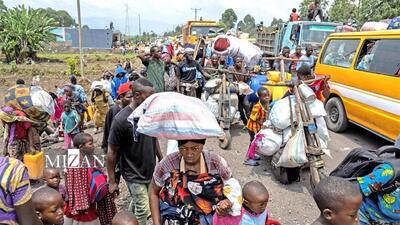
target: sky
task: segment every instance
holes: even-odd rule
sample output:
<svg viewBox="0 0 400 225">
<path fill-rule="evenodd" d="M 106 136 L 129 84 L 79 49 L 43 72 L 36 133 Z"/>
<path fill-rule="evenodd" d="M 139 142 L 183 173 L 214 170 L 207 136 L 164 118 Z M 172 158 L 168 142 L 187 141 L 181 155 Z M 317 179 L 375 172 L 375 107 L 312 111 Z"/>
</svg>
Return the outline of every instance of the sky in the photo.
<svg viewBox="0 0 400 225">
<path fill-rule="evenodd" d="M 140 13 L 142 27 L 142 31 L 150 32 L 152 30 L 157 33 L 161 33 L 171 30 L 175 26 L 179 24 L 184 24 L 187 20 L 194 19 L 194 12 L 191 8 L 202 8 L 198 13 L 198 17 L 202 17 L 205 20 L 219 20 L 225 9 L 232 7 L 238 16 L 238 21 L 242 19 L 247 14 L 251 14 L 255 19 L 256 23 L 263 21 L 265 25 L 270 23 L 274 17 L 286 20 L 288 18 L 292 8 L 299 6 L 301 0 L 81 0 L 81 8 L 82 24 L 86 24 L 91 28 L 104 28 L 109 25 L 110 21 L 113 21 L 114 27 L 124 33 L 126 32 L 126 3 L 128 6 L 129 28 L 129 32 L 132 36 L 138 34 L 138 16 Z M 23 4 L 36 8 L 41 8 L 50 7 L 57 10 L 66 10 L 77 20 L 76 0 L 4 0 L 6 7 L 14 7 L 18 5 Z"/>
</svg>

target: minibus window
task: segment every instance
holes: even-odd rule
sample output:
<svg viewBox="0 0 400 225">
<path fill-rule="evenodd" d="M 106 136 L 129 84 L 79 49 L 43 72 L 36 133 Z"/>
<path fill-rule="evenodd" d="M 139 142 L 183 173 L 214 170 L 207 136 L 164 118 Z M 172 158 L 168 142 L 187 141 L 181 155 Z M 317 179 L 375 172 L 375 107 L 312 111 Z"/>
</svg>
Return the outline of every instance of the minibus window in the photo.
<svg viewBox="0 0 400 225">
<path fill-rule="evenodd" d="M 362 50 L 357 60 L 357 64 L 356 69 L 365 71 L 387 75 L 395 76 L 399 77 L 400 66 L 400 62 L 398 56 L 398 49 L 400 49 L 400 39 L 369 39 L 371 40 L 366 40 L 363 44 Z"/>
<path fill-rule="evenodd" d="M 330 40 L 322 58 L 321 63 L 329 65 L 342 67 L 346 68 L 350 68 L 351 65 L 358 46 L 359 44 L 359 40 Z"/>
</svg>

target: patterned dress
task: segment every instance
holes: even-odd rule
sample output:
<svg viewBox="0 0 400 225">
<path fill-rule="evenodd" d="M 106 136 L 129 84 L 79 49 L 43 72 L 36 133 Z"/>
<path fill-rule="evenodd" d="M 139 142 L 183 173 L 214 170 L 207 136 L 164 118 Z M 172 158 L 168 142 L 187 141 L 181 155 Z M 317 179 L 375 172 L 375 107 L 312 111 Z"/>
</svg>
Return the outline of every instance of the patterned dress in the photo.
<svg viewBox="0 0 400 225">
<path fill-rule="evenodd" d="M 32 195 L 29 180 L 27 169 L 22 162 L 16 159 L 12 158 L 0 157 L 0 183 L 2 191 L 0 193 L 0 224 L 14 225 L 18 225 L 18 221 L 15 209 L 16 206 L 22 205 L 26 203 L 30 200 Z"/>
<path fill-rule="evenodd" d="M 100 128 L 104 126 L 106 115 L 109 109 L 108 92 L 103 93 L 105 94 L 98 95 L 94 97 L 94 106 L 95 110 L 94 117 L 94 123 L 96 128 Z"/>
<path fill-rule="evenodd" d="M 380 188 L 391 180 L 394 175 L 394 170 L 391 165 L 387 164 L 382 164 L 374 169 L 372 173 L 366 176 L 357 178 L 361 191 L 364 197 L 363 202 L 360 208 L 360 221 L 362 225 L 374 224 L 377 225 L 398 225 L 400 220 L 400 188 L 398 188 L 394 191 L 390 193 L 379 193 Z"/>
</svg>

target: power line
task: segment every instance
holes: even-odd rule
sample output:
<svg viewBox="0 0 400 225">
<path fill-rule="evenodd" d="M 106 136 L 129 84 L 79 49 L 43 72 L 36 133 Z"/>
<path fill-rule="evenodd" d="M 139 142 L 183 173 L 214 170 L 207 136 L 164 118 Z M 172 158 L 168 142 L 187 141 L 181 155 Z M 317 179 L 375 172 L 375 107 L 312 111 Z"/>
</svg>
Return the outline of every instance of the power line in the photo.
<svg viewBox="0 0 400 225">
<path fill-rule="evenodd" d="M 197 21 L 197 12 L 201 10 L 201 8 L 191 8 L 191 10 L 195 11 L 195 21 Z"/>
</svg>

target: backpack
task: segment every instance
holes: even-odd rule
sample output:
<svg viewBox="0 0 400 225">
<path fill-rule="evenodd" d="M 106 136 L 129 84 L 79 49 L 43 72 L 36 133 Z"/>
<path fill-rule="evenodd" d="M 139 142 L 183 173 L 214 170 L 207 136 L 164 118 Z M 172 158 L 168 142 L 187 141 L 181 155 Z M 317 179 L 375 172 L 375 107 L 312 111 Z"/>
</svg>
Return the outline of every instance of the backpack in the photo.
<svg viewBox="0 0 400 225">
<path fill-rule="evenodd" d="M 91 203 L 96 203 L 102 200 L 108 193 L 108 188 L 107 177 L 103 172 L 98 169 L 94 168 L 89 168 L 88 174 L 89 176 L 89 198 Z"/>
<path fill-rule="evenodd" d="M 391 181 L 381 187 L 379 191 L 385 193 L 390 193 L 400 187 L 400 148 L 393 146 L 384 146 L 375 151 L 363 148 L 356 148 L 351 151 L 339 165 L 336 169 L 331 172 L 330 176 L 333 176 L 345 178 L 351 181 L 355 181 L 357 177 L 365 176 L 371 173 L 375 167 L 385 163 L 389 164 L 393 167 L 394 171 L 394 175 Z"/>
</svg>

